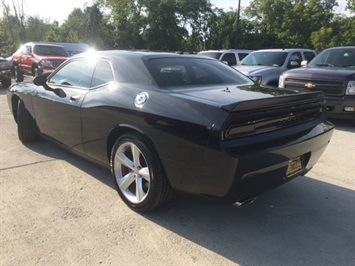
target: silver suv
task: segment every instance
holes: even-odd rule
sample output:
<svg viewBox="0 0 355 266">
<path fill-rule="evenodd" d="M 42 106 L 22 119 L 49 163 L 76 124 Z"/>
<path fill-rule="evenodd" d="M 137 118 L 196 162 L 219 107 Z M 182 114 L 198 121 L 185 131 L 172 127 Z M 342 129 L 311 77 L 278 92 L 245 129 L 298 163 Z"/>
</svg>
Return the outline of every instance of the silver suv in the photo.
<svg viewBox="0 0 355 266">
<path fill-rule="evenodd" d="M 279 76 L 285 71 L 291 69 L 296 68 L 301 66 L 301 62 L 305 60 L 309 61 L 316 56 L 316 51 L 309 49 L 296 49 L 266 49 L 255 51 L 251 53 L 242 60 L 239 65 L 235 66 L 234 68 L 241 72 L 259 84 L 273 86 L 278 87 L 278 82 Z"/>
<path fill-rule="evenodd" d="M 228 50 L 214 50 L 202 51 L 197 54 L 197 55 L 210 57 L 218 60 L 221 61 L 228 63 L 229 66 L 234 66 L 238 64 L 244 58 L 254 50 L 236 49 L 230 49 Z"/>
</svg>

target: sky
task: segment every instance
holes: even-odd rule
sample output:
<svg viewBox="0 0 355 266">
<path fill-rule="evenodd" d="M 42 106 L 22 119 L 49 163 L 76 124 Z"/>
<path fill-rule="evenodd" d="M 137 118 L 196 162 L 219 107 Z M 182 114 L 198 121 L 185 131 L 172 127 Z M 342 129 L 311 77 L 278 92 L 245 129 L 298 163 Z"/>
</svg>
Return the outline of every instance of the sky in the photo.
<svg viewBox="0 0 355 266">
<path fill-rule="evenodd" d="M 91 6 L 92 0 L 33 0 L 24 0 L 24 11 L 26 15 L 36 16 L 36 15 L 43 19 L 49 19 L 50 22 L 57 21 L 61 24 L 68 16 L 74 8 L 82 8 L 86 6 Z M 219 8 L 223 8 L 227 10 L 231 7 L 235 9 L 238 7 L 238 0 L 211 0 L 211 3 L 215 6 Z M 346 5 L 346 0 L 338 0 L 339 6 L 336 11 L 340 13 L 348 14 L 345 9 Z M 248 6 L 251 0 L 241 0 L 241 6 L 244 7 Z M 11 4 L 13 0 L 5 0 L 5 3 Z M 23 0 L 14 0 L 16 4 L 16 2 L 20 2 Z"/>
</svg>

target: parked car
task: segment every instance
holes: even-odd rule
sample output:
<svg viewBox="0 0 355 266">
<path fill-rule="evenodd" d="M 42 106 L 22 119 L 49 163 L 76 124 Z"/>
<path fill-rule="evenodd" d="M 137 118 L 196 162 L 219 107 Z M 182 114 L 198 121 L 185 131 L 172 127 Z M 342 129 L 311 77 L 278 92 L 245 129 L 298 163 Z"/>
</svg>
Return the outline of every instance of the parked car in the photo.
<svg viewBox="0 0 355 266">
<path fill-rule="evenodd" d="M 62 63 L 69 57 L 68 53 L 62 46 L 44 43 L 38 42 L 29 42 L 19 48 L 12 56 L 13 63 L 15 71 L 15 77 L 17 82 L 22 82 L 24 78 L 23 75 L 27 74 L 35 76 L 47 71 L 52 71 Z"/>
<path fill-rule="evenodd" d="M 233 66 L 238 64 L 242 59 L 252 52 L 252 50 L 238 49 L 230 49 L 228 50 L 214 50 L 202 51 L 197 54 L 197 55 L 211 57 L 223 62 L 226 62 L 229 66 Z"/>
<path fill-rule="evenodd" d="M 328 114 L 330 117 L 346 119 L 355 121 L 355 46 L 350 46 L 348 47 L 336 47 L 325 50 L 321 53 L 308 64 L 307 67 L 284 72 L 280 77 L 279 82 L 279 86 L 282 88 L 290 88 L 302 91 L 324 91 L 327 103 Z"/>
<path fill-rule="evenodd" d="M 70 56 L 72 56 L 76 54 L 83 53 L 89 51 L 90 47 L 88 44 L 84 43 L 77 43 L 59 42 L 43 42 L 44 44 L 57 45 L 61 46 L 67 51 Z"/>
<path fill-rule="evenodd" d="M 279 76 L 286 70 L 295 68 L 300 67 L 303 60 L 307 60 L 309 61 L 316 56 L 316 51 L 308 49 L 266 49 L 262 50 L 255 51 L 251 53 L 243 59 L 239 65 L 235 67 L 236 69 L 249 77 L 259 84 L 272 86 L 277 87 L 278 83 Z"/>
<path fill-rule="evenodd" d="M 0 80 L 3 88 L 8 88 L 11 84 L 11 67 L 10 63 L 6 58 L 0 57 Z"/>
<path fill-rule="evenodd" d="M 93 161 L 111 169 L 118 194 L 129 207 L 137 211 L 148 211 L 160 207 L 170 199 L 173 190 L 222 198 L 242 205 L 251 202 L 257 195 L 306 173 L 314 166 L 329 142 L 333 131 L 333 125 L 326 121 L 325 101 L 322 92 L 298 93 L 292 90 L 284 90 L 257 86 L 251 80 L 232 68 L 214 59 L 189 55 L 116 51 L 102 51 L 73 56 L 48 76 L 44 74 L 33 79 L 34 84 L 23 83 L 12 86 L 7 95 L 9 106 L 17 123 L 19 139 L 24 142 L 35 140 L 40 136 L 44 136 Z"/>
</svg>

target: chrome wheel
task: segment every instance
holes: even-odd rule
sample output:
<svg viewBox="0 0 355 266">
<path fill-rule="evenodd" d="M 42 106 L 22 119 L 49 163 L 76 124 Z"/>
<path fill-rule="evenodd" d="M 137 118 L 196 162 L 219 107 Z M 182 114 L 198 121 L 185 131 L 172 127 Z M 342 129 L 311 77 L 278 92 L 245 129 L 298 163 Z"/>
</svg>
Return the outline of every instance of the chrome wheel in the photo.
<svg viewBox="0 0 355 266">
<path fill-rule="evenodd" d="M 150 171 L 149 166 L 145 157 L 140 149 L 133 142 L 127 141 L 120 144 L 117 149 L 114 156 L 114 173 L 118 188 L 122 193 L 125 198 L 130 202 L 135 204 L 139 204 L 145 200 L 149 193 L 151 184 Z"/>
</svg>

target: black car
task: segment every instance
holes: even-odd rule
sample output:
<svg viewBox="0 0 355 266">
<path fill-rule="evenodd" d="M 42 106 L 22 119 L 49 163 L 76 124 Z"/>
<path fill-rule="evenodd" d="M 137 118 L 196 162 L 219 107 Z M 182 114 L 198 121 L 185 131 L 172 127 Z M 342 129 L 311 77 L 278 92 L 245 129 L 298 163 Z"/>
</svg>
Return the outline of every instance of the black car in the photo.
<svg viewBox="0 0 355 266">
<path fill-rule="evenodd" d="M 321 92 L 299 93 L 294 91 L 259 87 L 251 80 L 232 68 L 214 59 L 185 55 L 139 52 L 115 51 L 104 51 L 77 55 L 69 59 L 48 76 L 42 75 L 34 78 L 34 84 L 19 83 L 8 90 L 8 102 L 17 123 L 19 139 L 24 142 L 35 140 L 40 136 L 44 136 L 93 161 L 111 169 L 118 193 L 128 206 L 137 211 L 148 211 L 159 207 L 169 200 L 174 190 L 226 199 L 241 204 L 248 202 L 264 191 L 275 187 L 309 171 L 320 157 L 330 140 L 334 126 L 326 120 L 325 100 Z"/>
<path fill-rule="evenodd" d="M 337 47 L 326 49 L 311 61 L 306 67 L 290 70 L 283 73 L 279 79 L 279 87 L 294 89 L 301 91 L 323 91 L 326 97 L 328 114 L 331 117 L 351 120 L 355 122 L 355 46 L 348 47 Z"/>
<path fill-rule="evenodd" d="M 3 88 L 8 88 L 11 84 L 11 78 L 12 74 L 11 69 L 11 64 L 6 58 L 0 57 L 0 80 Z"/>
</svg>

